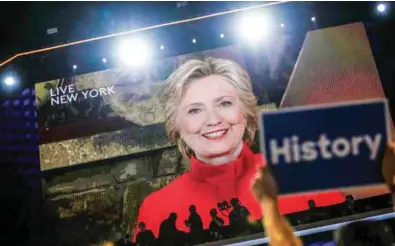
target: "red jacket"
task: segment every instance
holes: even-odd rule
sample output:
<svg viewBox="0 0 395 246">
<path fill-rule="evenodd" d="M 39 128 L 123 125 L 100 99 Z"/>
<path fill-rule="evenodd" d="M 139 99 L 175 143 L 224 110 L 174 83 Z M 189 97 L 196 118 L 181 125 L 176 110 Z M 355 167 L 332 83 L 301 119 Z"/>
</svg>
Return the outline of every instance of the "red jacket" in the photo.
<svg viewBox="0 0 395 246">
<path fill-rule="evenodd" d="M 254 154 L 245 143 L 243 149 L 238 159 L 230 163 L 217 166 L 207 165 L 192 157 L 190 170 L 173 181 L 161 190 L 151 193 L 143 202 L 140 208 L 138 216 L 137 223 L 144 221 L 147 229 L 151 230 L 157 238 L 161 222 L 169 217 L 169 214 L 173 212 L 177 213 L 177 220 L 176 225 L 179 230 L 189 232 L 189 228 L 183 222 L 189 218 L 189 206 L 193 204 L 197 207 L 197 212 L 201 217 L 205 229 L 207 229 L 211 221 L 210 210 L 216 208 L 220 217 L 224 220 L 226 226 L 229 224 L 229 219 L 223 216 L 218 210 L 216 203 L 226 201 L 230 204 L 230 199 L 234 198 L 238 198 L 241 204 L 245 206 L 256 220 L 262 217 L 260 206 L 251 191 L 251 182 L 259 166 L 264 166 L 264 157 L 260 154 Z M 300 195 L 284 197 L 279 197 L 279 205 L 281 213 L 284 214 L 303 211 L 308 209 L 308 200 L 314 199 L 317 206 L 327 206 L 344 202 L 344 197 L 342 193 L 338 191 L 333 192 L 319 193 L 304 195 Z M 137 227 L 135 235 L 140 231 Z"/>
</svg>

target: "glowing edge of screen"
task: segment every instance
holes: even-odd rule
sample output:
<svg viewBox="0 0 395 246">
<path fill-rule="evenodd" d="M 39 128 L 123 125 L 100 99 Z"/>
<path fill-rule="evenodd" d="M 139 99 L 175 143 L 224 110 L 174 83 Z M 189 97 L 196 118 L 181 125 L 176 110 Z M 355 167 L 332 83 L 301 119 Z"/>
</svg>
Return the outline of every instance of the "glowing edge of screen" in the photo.
<svg viewBox="0 0 395 246">
<path fill-rule="evenodd" d="M 372 216 L 360 219 L 353 220 L 345 222 L 338 223 L 314 228 L 297 231 L 294 234 L 300 237 L 313 234 L 319 233 L 336 230 L 337 229 L 347 224 L 358 221 L 374 220 L 381 221 L 379 220 L 384 220 L 392 218 L 395 218 L 395 212 L 390 213 Z M 252 245 L 256 245 L 270 242 L 266 236 L 265 238 L 261 238 L 257 239 L 249 240 L 242 242 L 227 244 L 225 245 L 231 246 Z"/>
</svg>

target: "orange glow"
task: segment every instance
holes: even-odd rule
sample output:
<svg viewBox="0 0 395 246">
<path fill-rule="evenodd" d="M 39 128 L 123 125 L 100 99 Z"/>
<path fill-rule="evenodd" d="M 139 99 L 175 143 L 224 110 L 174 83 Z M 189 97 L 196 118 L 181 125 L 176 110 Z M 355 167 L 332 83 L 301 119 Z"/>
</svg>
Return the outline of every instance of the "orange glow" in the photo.
<svg viewBox="0 0 395 246">
<path fill-rule="evenodd" d="M 40 49 L 24 52 L 19 53 L 4 61 L 0 63 L 0 68 L 7 64 L 19 57 L 34 54 L 48 51 L 66 47 L 79 44 L 100 40 L 118 36 L 154 29 L 162 27 L 170 26 L 199 20 L 223 15 L 255 9 L 268 6 L 273 5 L 289 2 L 290 1 L 282 1 L 280 2 L 267 3 L 250 7 L 242 8 L 234 10 L 226 11 L 193 18 L 176 21 L 151 26 L 123 32 L 114 34 L 106 35 L 94 38 L 77 41 L 69 43 Z"/>
<path fill-rule="evenodd" d="M 114 243 L 110 242 L 105 242 L 101 245 L 104 246 L 114 246 Z"/>
<path fill-rule="evenodd" d="M 254 220 L 253 216 L 249 215 L 251 216 L 248 216 L 247 221 L 248 219 L 249 224 L 256 224 L 257 223 L 255 219 Z"/>
</svg>

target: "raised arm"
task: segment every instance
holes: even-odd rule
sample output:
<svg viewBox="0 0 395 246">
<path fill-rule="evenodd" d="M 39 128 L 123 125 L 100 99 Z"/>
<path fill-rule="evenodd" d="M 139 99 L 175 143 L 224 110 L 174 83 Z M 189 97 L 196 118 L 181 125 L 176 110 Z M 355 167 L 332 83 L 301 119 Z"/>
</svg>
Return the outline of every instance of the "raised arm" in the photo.
<svg viewBox="0 0 395 246">
<path fill-rule="evenodd" d="M 277 186 L 273 177 L 265 166 L 264 167 L 259 169 L 255 180 L 252 186 L 252 191 L 256 198 L 260 203 L 262 211 L 264 215 L 262 219 L 263 226 L 267 235 L 269 239 L 270 245 L 275 246 L 303 246 L 301 239 L 295 235 L 292 227 L 286 219 L 286 218 L 282 216 L 279 209 L 278 204 Z"/>
</svg>

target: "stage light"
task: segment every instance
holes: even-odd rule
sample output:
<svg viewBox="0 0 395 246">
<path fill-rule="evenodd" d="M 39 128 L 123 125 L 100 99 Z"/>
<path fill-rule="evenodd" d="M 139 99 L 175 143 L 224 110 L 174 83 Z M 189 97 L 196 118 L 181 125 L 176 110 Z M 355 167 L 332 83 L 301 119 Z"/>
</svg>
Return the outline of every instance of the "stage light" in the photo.
<svg viewBox="0 0 395 246">
<path fill-rule="evenodd" d="M 75 70 L 79 67 L 77 65 L 73 65 L 72 69 L 73 67 L 73 70 Z"/>
<path fill-rule="evenodd" d="M 16 82 L 14 77 L 9 76 L 5 78 L 4 81 L 5 85 L 9 86 L 13 86 Z"/>
<path fill-rule="evenodd" d="M 151 58 L 151 52 L 149 43 L 147 43 L 147 40 L 140 38 L 135 38 L 133 39 L 125 40 L 120 43 L 118 47 L 118 51 L 117 53 L 119 58 L 125 65 L 130 66 L 138 67 L 147 65 L 149 62 Z"/>
<path fill-rule="evenodd" d="M 314 22 L 316 22 L 316 17 L 311 17 L 311 21 Z"/>
<path fill-rule="evenodd" d="M 105 58 L 103 58 L 102 61 L 105 65 L 107 63 L 107 59 Z"/>
<path fill-rule="evenodd" d="M 224 38 L 224 34 L 222 32 L 220 35 L 220 38 Z"/>
<path fill-rule="evenodd" d="M 381 4 L 378 4 L 376 8 L 378 12 L 383 13 L 385 12 L 387 7 L 384 3 L 379 3 Z"/>
<path fill-rule="evenodd" d="M 164 48 L 164 45 L 160 45 L 160 50 L 164 50 L 165 46 Z"/>
<path fill-rule="evenodd" d="M 284 23 L 281 23 L 280 26 L 282 28 L 284 28 L 285 24 L 284 26 Z"/>
<path fill-rule="evenodd" d="M 192 43 L 196 43 L 196 39 L 192 39 Z"/>
<path fill-rule="evenodd" d="M 257 15 L 252 15 L 246 16 L 238 22 L 239 27 L 238 29 L 242 37 L 243 38 L 248 41 L 253 42 L 259 42 L 261 41 L 268 36 L 270 26 L 269 22 L 270 22 L 268 17 L 266 15 L 265 19 L 262 15 L 256 14 Z"/>
</svg>

